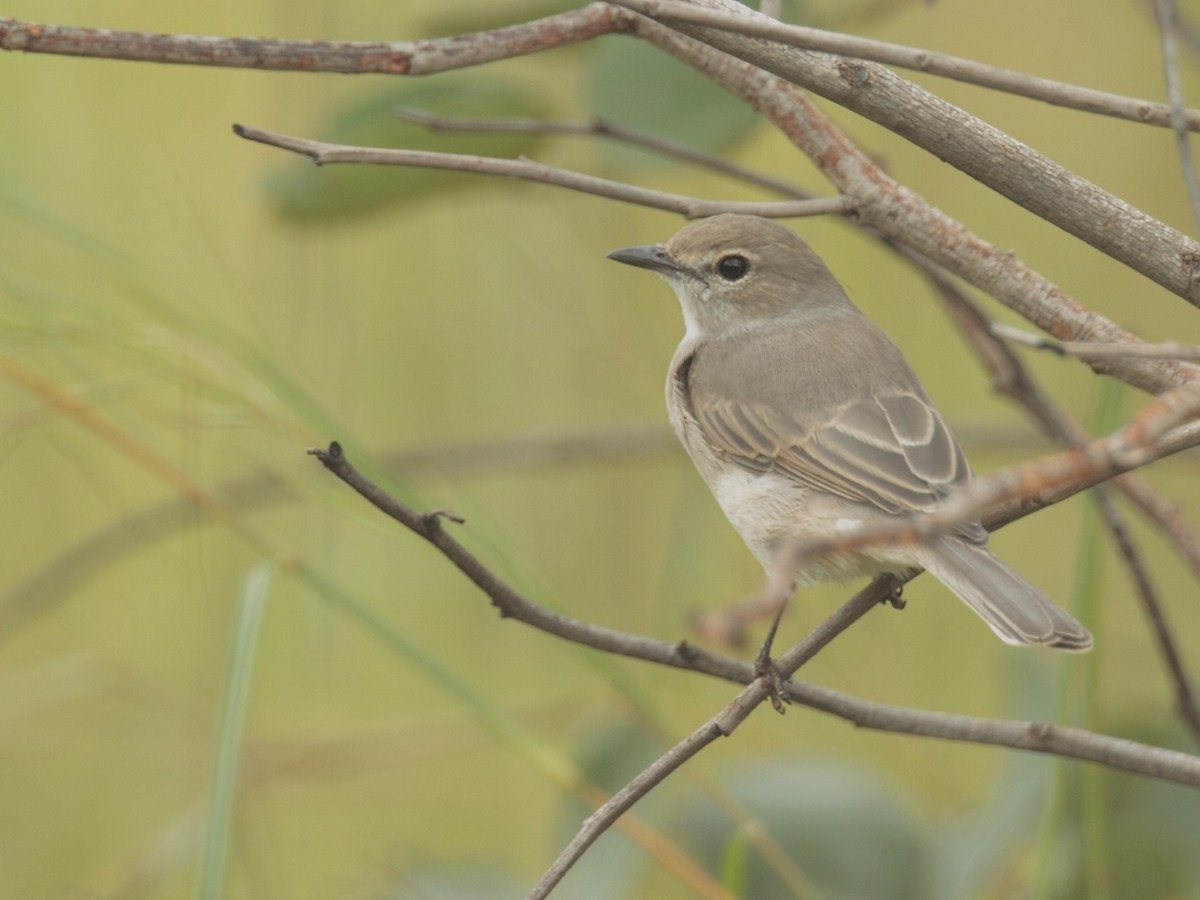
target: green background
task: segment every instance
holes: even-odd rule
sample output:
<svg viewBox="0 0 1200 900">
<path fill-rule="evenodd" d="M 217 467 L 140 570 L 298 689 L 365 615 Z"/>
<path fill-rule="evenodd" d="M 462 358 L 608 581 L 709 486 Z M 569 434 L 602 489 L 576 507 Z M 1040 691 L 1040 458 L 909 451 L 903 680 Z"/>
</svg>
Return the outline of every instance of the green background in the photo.
<svg viewBox="0 0 1200 900">
<path fill-rule="evenodd" d="M 523 895 L 585 814 L 583 780 L 612 790 L 729 701 L 732 685 L 592 653 L 506 621 L 434 551 L 358 499 L 303 452 L 332 439 L 415 507 L 451 509 L 468 520 L 453 531 L 521 592 L 578 618 L 671 641 L 686 636 L 688 616 L 751 595 L 762 576 L 666 430 L 661 381 L 683 325 L 665 285 L 603 259 L 615 247 L 666 239 L 678 217 L 538 185 L 397 169 L 327 170 L 232 136 L 233 122 L 302 135 L 533 158 L 657 188 L 721 199 L 763 196 L 734 182 L 581 140 L 431 135 L 387 117 L 396 102 L 468 113 L 584 118 L 598 110 L 727 151 L 734 159 L 827 193 L 820 176 L 769 126 L 754 127 L 669 71 L 620 82 L 637 64 L 628 38 L 608 37 L 592 45 L 420 80 L 191 68 L 19 54 L 0 54 L 0 502 L 0 895 L 16 897 L 487 897 Z M 658 789 L 634 814 L 734 893 L 757 897 L 1185 897 L 1200 894 L 1200 804 L 1194 791 L 999 750 L 864 732 L 797 707 L 781 718 L 764 709 Z M 803 677 L 876 701 L 985 716 L 1053 719 L 1192 751 L 1127 578 L 1080 498 L 1015 525 L 994 538 L 996 552 L 1063 603 L 1093 602 L 1097 650 L 1085 658 L 1008 648 L 929 578 L 910 585 L 905 612 L 874 611 L 804 669 Z M 805 20 L 1139 97 L 1163 97 L 1156 31 L 1145 8 L 1128 0 L 944 3 L 807 4 Z M 1046 450 L 1020 412 L 996 395 L 920 278 L 849 224 L 826 219 L 795 222 L 865 310 L 894 336 L 961 437 L 976 471 L 987 472 Z M 1194 309 L 860 118 L 830 112 L 903 183 L 1115 321 L 1150 340 L 1200 341 Z M 5 13 L 19 19 L 148 31 L 362 40 L 416 39 L 518 21 L 551 8 L 518 2 L 313 4 L 14 1 Z M 922 77 L 918 80 L 1171 225 L 1192 232 L 1170 133 Z M 562 897 L 690 897 L 680 865 L 611 833 L 561 886 Z M 1135 532 L 1188 662 L 1200 656 L 1195 583 L 1177 557 L 1134 515 Z M 1082 365 L 1023 354 L 1057 399 L 1081 420 L 1096 421 L 1102 401 Z M 792 606 L 780 640 L 791 643 L 848 596 L 849 586 L 807 589 Z M 1185 457 L 1154 466 L 1145 476 L 1187 512 L 1197 507 L 1196 461 Z M 616 453 L 600 438 L 649 435 L 641 452 Z M 564 436 L 584 438 L 572 452 L 548 458 L 541 451 Z M 791 860 L 764 875 L 773 840 Z M 1130 391 L 1115 398 L 1127 414 L 1145 400 Z M 1200 87 L 1189 63 L 1184 88 L 1195 105 Z M 92 556 L 65 555 L 102 534 Z"/>
</svg>

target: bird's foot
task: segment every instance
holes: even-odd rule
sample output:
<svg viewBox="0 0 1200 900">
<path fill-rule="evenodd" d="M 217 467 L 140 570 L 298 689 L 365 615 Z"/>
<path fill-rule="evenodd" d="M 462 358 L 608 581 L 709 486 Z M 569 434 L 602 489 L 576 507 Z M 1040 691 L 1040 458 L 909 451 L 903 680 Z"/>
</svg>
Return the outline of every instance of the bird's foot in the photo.
<svg viewBox="0 0 1200 900">
<path fill-rule="evenodd" d="M 880 602 L 898 610 L 904 609 L 907 605 L 907 601 L 903 594 L 903 589 L 904 585 L 898 580 L 893 580 L 886 594 Z"/>
<path fill-rule="evenodd" d="M 782 715 L 785 711 L 786 700 L 783 690 L 783 679 L 771 655 L 772 645 L 782 613 L 781 608 L 768 631 L 756 657 L 753 668 L 754 678 L 763 682 L 767 690 L 767 695 L 775 711 Z"/>
</svg>

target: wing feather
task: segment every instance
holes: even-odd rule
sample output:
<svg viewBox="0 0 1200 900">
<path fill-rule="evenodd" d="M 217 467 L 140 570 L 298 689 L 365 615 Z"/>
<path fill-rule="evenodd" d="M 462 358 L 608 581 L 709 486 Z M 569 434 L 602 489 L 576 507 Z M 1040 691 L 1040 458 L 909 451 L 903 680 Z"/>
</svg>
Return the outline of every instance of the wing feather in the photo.
<svg viewBox="0 0 1200 900">
<path fill-rule="evenodd" d="M 852 402 L 837 409 L 827 420 L 813 426 L 760 405 L 734 403 L 726 399 L 692 407 L 698 423 L 718 455 L 752 472 L 779 471 L 807 486 L 895 514 L 928 510 L 970 475 L 962 452 L 942 418 L 923 396 L 906 392 Z M 982 539 L 982 529 L 973 524 L 964 526 L 964 537 Z"/>
</svg>

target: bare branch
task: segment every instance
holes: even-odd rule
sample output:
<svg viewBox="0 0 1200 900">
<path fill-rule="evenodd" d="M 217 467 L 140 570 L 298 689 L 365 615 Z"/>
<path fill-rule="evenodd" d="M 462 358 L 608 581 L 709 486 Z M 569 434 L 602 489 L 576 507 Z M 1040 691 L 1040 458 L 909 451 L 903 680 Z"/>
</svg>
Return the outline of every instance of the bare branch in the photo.
<svg viewBox="0 0 1200 900">
<path fill-rule="evenodd" d="M 1179 78 L 1174 36 L 1178 19 L 1177 10 L 1174 0 L 1155 0 L 1155 14 L 1160 36 L 1164 74 L 1170 108 L 1170 123 L 1176 139 L 1176 147 L 1194 221 L 1200 226 L 1200 183 L 1197 179 L 1196 167 L 1190 149 L 1188 138 L 1189 121 L 1184 106 L 1182 88 Z"/>
<path fill-rule="evenodd" d="M 720 737 L 727 736 L 767 697 L 767 687 L 761 682 L 755 681 L 744 689 L 720 712 L 682 741 L 663 754 L 584 820 L 579 831 L 527 896 L 531 900 L 545 898 L 602 833 L 639 800 L 701 750 Z"/>
<path fill-rule="evenodd" d="M 1200 362 L 1200 347 L 1176 342 L 1133 345 L 1122 343 L 1071 341 L 1060 341 L 1013 327 L 1002 323 L 994 322 L 989 324 L 989 331 L 996 337 L 1066 357 L 1075 357 L 1083 360 L 1112 358 L 1174 359 Z"/>
<path fill-rule="evenodd" d="M 749 169 L 692 147 L 651 134 L 619 126 L 601 119 L 590 122 L 555 122 L 537 119 L 521 119 L 503 118 L 487 119 L 448 117 L 408 107 L 398 107 L 392 111 L 400 118 L 440 131 L 503 132 L 577 135 L 608 138 L 655 152 L 663 156 L 685 161 L 796 199 L 811 199 L 811 194 L 788 182 Z"/>
<path fill-rule="evenodd" d="M 659 458 L 678 451 L 678 443 L 668 427 L 611 429 L 537 437 L 533 436 L 433 446 L 382 453 L 377 462 L 386 468 L 411 474 L 428 471 L 464 477 L 479 474 L 528 470 L 546 471 L 550 467 L 579 463 L 619 463 Z M 201 521 L 205 510 L 186 497 L 176 497 L 150 505 L 113 522 L 63 551 L 42 568 L 0 596 L 0 646 L 16 634 L 33 617 L 54 608 L 74 590 L 108 568 L 118 565 L 130 556 Z M 207 490 L 222 503 L 241 513 L 296 499 L 293 487 L 274 470 L 264 469 L 228 479 Z"/>
<path fill-rule="evenodd" d="M 1136 548 L 1131 535 L 1108 492 L 1097 491 L 1096 498 L 1110 532 L 1128 571 L 1174 691 L 1176 710 L 1186 727 L 1190 729 L 1194 741 L 1200 742 L 1200 711 L 1177 645 L 1147 568 Z"/>
<path fill-rule="evenodd" d="M 161 63 L 274 70 L 360 74 L 420 75 L 487 63 L 585 41 L 623 28 L 623 14 L 606 3 L 593 3 L 583 8 L 489 32 L 412 42 L 340 42 L 222 37 L 152 33 L 34 24 L 0 16 L 0 49 L 4 50 Z"/>
<path fill-rule="evenodd" d="M 502 613 L 554 634 L 599 649 L 709 674 L 748 685 L 728 706 L 659 759 L 588 818 L 577 835 L 529 896 L 544 897 L 595 839 L 641 797 L 711 742 L 732 732 L 772 691 L 771 679 L 756 679 L 752 666 L 681 644 L 669 644 L 584 623 L 542 609 L 501 581 L 440 527 L 440 516 L 418 514 L 370 483 L 351 465 L 336 442 L 326 450 L 310 450 L 331 471 L 380 509 L 434 545 L 487 595 Z M 1079 730 L 1044 724 L 996 721 L 903 709 L 863 701 L 820 686 L 788 680 L 782 686 L 787 699 L 837 715 L 865 727 L 1012 747 L 1067 756 L 1200 787 L 1200 758 Z M 872 582 L 783 655 L 776 664 L 780 678 L 788 678 L 846 628 L 888 596 L 894 581 L 889 575 Z M 1159 424 L 1135 419 L 1128 428 L 1141 435 L 1154 435 Z M 1181 415 L 1180 403 L 1159 403 L 1162 416 Z"/>
<path fill-rule="evenodd" d="M 605 3 L 594 3 L 585 8 L 489 32 L 412 42 L 346 42 L 153 33 L 51 25 L 0 17 L 0 50 L 174 64 L 349 74 L 426 74 L 529 54 L 623 30 L 623 22 Z M 757 21 L 662 0 L 621 0 L 617 3 L 661 21 L 707 25 L 792 46 L 899 66 L 999 90 L 1061 106 L 1159 126 L 1171 125 L 1171 109 L 1168 105 L 1085 88 L 926 50 L 782 23 Z M 1185 128 L 1200 131 L 1200 110 L 1184 110 Z M 772 19 L 779 19 L 771 2 L 761 10 Z"/>
<path fill-rule="evenodd" d="M 803 49 L 846 56 L 940 76 L 1033 99 L 1054 105 L 1162 127 L 1172 126 L 1172 108 L 1168 105 L 1078 86 L 936 52 L 809 27 L 766 21 L 669 0 L 611 0 L 616 4 L 636 11 L 663 23 L 683 23 L 712 27 L 750 37 L 757 37 Z M 1200 110 L 1184 109 L 1181 117 L 1187 130 L 1200 131 Z"/>
<path fill-rule="evenodd" d="M 696 672 L 747 685 L 755 681 L 752 665 L 682 643 L 672 644 L 571 619 L 538 606 L 502 581 L 441 527 L 439 517 L 419 514 L 380 490 L 352 466 L 336 442 L 326 450 L 310 450 L 328 469 L 382 511 L 432 544 L 489 597 L 502 616 L 512 618 L 571 641 L 605 651 Z M 1059 753 L 1200 787 L 1200 759 L 1150 748 L 1153 753 L 1130 759 L 1120 751 L 1106 757 L 1100 748 L 1114 745 L 1131 751 L 1141 745 L 1077 731 L 1016 723 L 980 737 L 984 742 Z M 931 715 L 859 701 L 839 706 L 840 701 L 853 699 L 830 689 L 789 681 L 784 686 L 786 697 L 873 728 L 870 717 L 886 712 L 906 716 L 905 732 L 960 740 L 975 740 L 985 720 L 936 714 Z M 789 677 L 852 623 L 886 599 L 895 581 L 886 576 L 874 580 L 776 661 L 781 676 Z M 1047 743 L 1043 738 L 1051 730 L 1057 735 Z M 765 686 L 758 702 L 767 696 Z"/>
<path fill-rule="evenodd" d="M 996 720 L 887 706 L 847 696 L 815 684 L 788 682 L 785 686 L 786 697 L 794 702 L 837 715 L 860 727 L 958 741 L 987 744 L 1051 754 L 1098 763 L 1114 768 L 1200 787 L 1200 757 L 1068 727 L 1044 723 Z M 1165 772 L 1181 774 L 1183 778 L 1166 777 Z"/>
<path fill-rule="evenodd" d="M 510 160 L 476 156 L 411 150 L 347 146 L 323 142 L 235 125 L 234 132 L 243 138 L 288 150 L 311 158 L 319 165 L 342 163 L 408 166 L 449 170 L 508 177 L 548 184 L 576 191 L 677 213 L 689 218 L 701 218 L 723 212 L 733 212 L 777 218 L 846 213 L 853 208 L 853 202 L 845 197 L 818 198 L 809 200 L 748 202 L 710 201 L 649 189 L 549 166 L 526 159 Z"/>
</svg>

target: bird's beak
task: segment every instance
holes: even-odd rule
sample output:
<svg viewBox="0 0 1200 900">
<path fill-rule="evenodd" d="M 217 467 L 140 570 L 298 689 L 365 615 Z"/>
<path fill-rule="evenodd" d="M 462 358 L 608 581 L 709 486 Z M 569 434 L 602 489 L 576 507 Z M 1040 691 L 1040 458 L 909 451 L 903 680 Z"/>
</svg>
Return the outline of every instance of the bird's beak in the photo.
<svg viewBox="0 0 1200 900">
<path fill-rule="evenodd" d="M 608 258 L 626 264 L 650 270 L 660 274 L 667 275 L 681 271 L 683 267 L 670 256 L 662 245 L 642 245 L 615 250 L 608 254 Z"/>
</svg>

